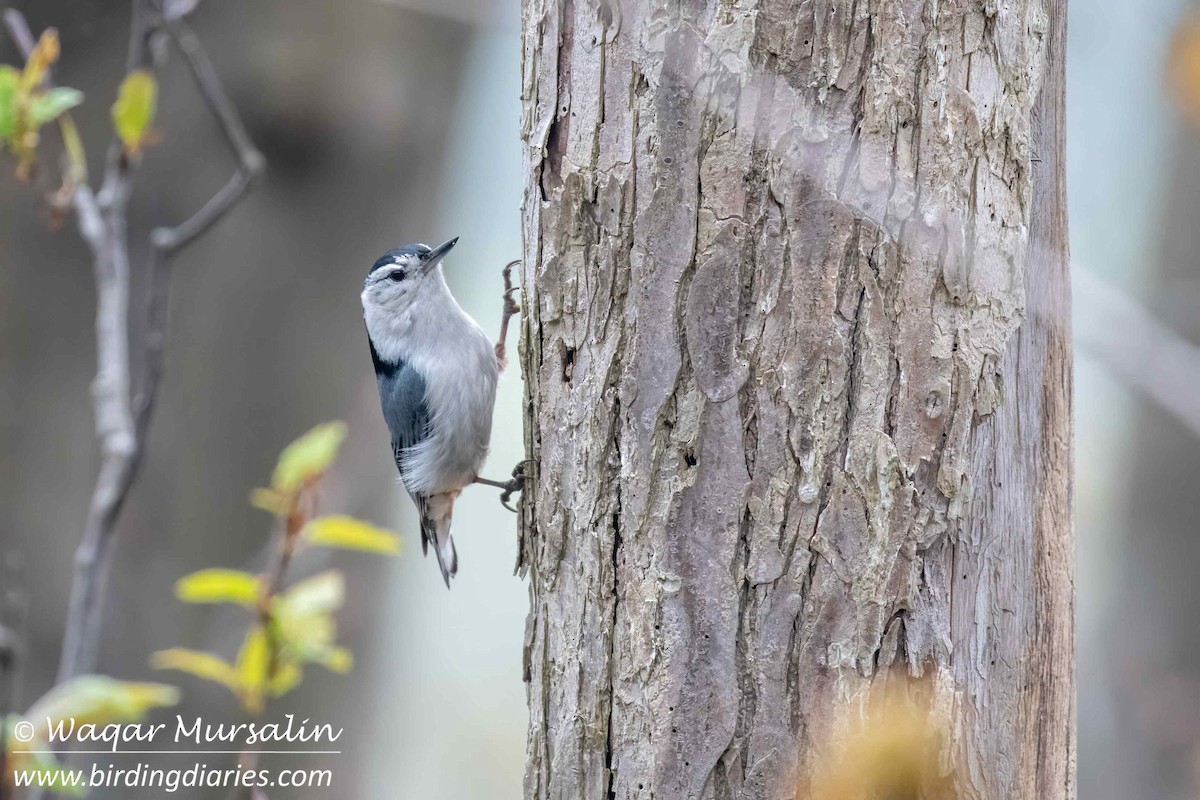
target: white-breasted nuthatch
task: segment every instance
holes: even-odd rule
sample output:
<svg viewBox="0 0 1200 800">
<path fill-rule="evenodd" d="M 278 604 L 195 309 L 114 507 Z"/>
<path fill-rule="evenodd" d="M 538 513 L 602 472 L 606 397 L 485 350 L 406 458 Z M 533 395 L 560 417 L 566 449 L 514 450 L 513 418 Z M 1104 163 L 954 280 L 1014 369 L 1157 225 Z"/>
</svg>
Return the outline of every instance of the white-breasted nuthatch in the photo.
<svg viewBox="0 0 1200 800">
<path fill-rule="evenodd" d="M 446 585 L 457 570 L 457 554 L 450 530 L 454 504 L 463 488 L 474 482 L 505 486 L 478 476 L 487 455 L 498 376 L 503 365 L 500 353 L 477 323 L 457 304 L 445 281 L 440 262 L 458 241 L 456 237 L 434 248 L 414 243 L 391 250 L 376 261 L 364 283 L 361 299 L 385 421 L 391 433 L 393 455 L 403 483 L 420 514 L 423 552 L 432 544 Z"/>
</svg>

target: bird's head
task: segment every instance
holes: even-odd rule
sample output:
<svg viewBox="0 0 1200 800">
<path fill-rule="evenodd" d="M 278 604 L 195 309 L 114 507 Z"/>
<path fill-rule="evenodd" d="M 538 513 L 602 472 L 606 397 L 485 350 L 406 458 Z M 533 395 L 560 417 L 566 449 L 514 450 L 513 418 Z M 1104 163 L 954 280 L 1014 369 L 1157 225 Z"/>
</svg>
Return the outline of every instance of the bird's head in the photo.
<svg viewBox="0 0 1200 800">
<path fill-rule="evenodd" d="M 433 248 L 423 244 L 410 244 L 391 250 L 376 261 L 365 280 L 362 295 L 363 308 L 368 311 L 377 310 L 392 314 L 402 311 L 418 302 L 441 282 L 438 267 L 445 256 L 458 242 L 457 237 Z"/>
</svg>

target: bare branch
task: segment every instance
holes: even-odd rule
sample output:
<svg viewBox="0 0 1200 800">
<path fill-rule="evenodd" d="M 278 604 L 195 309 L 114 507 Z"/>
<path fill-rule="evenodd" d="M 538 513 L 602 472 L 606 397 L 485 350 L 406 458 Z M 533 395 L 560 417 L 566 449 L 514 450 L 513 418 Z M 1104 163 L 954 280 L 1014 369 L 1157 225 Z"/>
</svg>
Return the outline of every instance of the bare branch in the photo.
<svg viewBox="0 0 1200 800">
<path fill-rule="evenodd" d="M 97 294 L 97 373 L 92 389 L 97 433 L 101 450 L 101 464 L 89 508 L 83 538 L 77 553 L 59 674 L 60 681 L 91 670 L 95 659 L 101 594 L 108 569 L 114 523 L 132 482 L 139 445 L 132 413 L 129 332 L 129 272 L 126 212 L 131 179 L 130 164 L 123 156 L 110 157 L 104 188 L 97 199 L 86 186 L 77 188 L 74 200 L 80 233 L 92 251 Z M 133 22 L 130 45 L 130 61 L 140 60 L 145 50 L 148 7 L 146 0 L 133 0 Z M 35 40 L 22 14 L 10 8 L 3 17 L 10 34 L 27 58 Z"/>
<path fill-rule="evenodd" d="M 143 436 L 148 427 L 163 369 L 169 295 L 169 258 L 205 232 L 225 215 L 242 199 L 265 168 L 265 160 L 251 141 L 235 107 L 229 98 L 200 40 L 183 20 L 168 18 L 167 28 L 191 69 L 201 95 L 215 116 L 238 163 L 237 171 L 194 215 L 174 228 L 162 227 L 155 229 L 151 236 L 150 271 L 145 358 L 142 387 L 136 405 L 139 433 Z"/>
<path fill-rule="evenodd" d="M 77 226 L 81 235 L 95 256 L 105 247 L 105 227 L 104 220 L 95 196 L 90 187 L 82 185 L 75 188 L 72 199 L 77 217 Z"/>
<path fill-rule="evenodd" d="M 35 47 L 35 40 L 22 13 L 14 9 L 6 9 L 3 13 L 3 20 L 10 37 L 21 52 L 26 59 Z"/>
<path fill-rule="evenodd" d="M 77 551 L 58 677 L 60 682 L 95 669 L 102 623 L 103 596 L 111 566 L 116 521 L 133 484 L 145 443 L 133 417 L 129 330 L 130 268 L 127 213 L 136 162 L 127 157 L 120 141 L 114 136 L 101 190 L 95 199 L 105 228 L 104 246 L 94 252 L 94 269 L 98 295 L 97 316 L 98 370 L 94 388 L 96 425 L 101 444 L 102 460 L 80 546 Z M 133 0 L 127 70 L 146 66 L 152 11 L 149 0 Z"/>
<path fill-rule="evenodd" d="M 167 29 L 187 61 L 202 96 L 219 122 L 223 132 L 239 164 L 239 170 L 252 179 L 260 175 L 265 165 L 264 159 L 254 146 L 234 105 L 229 98 L 203 45 L 187 23 L 181 20 L 174 20 L 167 23 Z"/>
<path fill-rule="evenodd" d="M 94 669 L 102 623 L 103 589 L 110 570 L 116 520 L 141 465 L 149 426 L 163 371 L 169 295 L 169 257 L 206 231 L 236 204 L 263 169 L 264 159 L 253 146 L 202 45 L 182 19 L 196 4 L 179 1 L 158 12 L 152 0 L 134 0 L 127 69 L 153 68 L 157 49 L 150 42 L 165 23 L 193 72 L 201 94 L 219 122 L 239 164 L 233 177 L 193 216 L 175 228 L 159 228 L 152 232 L 150 245 L 146 335 L 141 345 L 142 377 L 136 399 L 131 396 L 129 325 L 129 262 L 127 212 L 137 160 L 129 157 L 117 139 L 110 145 L 102 187 L 97 195 L 87 186 L 79 186 L 72 197 L 80 233 L 92 251 L 98 295 L 97 319 L 98 369 L 94 390 L 96 423 L 102 459 L 75 567 L 58 679 L 62 681 Z M 10 36 L 27 56 L 35 41 L 20 11 L 6 10 L 3 17 Z"/>
</svg>

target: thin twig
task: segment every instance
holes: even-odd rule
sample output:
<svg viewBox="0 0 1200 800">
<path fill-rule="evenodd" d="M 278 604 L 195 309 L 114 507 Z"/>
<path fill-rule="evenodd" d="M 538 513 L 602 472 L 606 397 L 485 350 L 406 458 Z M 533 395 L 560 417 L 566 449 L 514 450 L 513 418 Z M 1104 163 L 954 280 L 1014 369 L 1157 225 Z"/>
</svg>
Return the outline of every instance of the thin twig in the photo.
<svg viewBox="0 0 1200 800">
<path fill-rule="evenodd" d="M 93 670 L 97 659 L 102 623 L 103 598 L 111 566 L 116 522 L 134 481 L 144 443 L 138 433 L 133 416 L 131 350 L 129 338 L 129 294 L 131 269 L 128 241 L 128 208 L 137 161 L 130 159 L 116 136 L 110 146 L 103 182 L 95 201 L 104 227 L 103 246 L 93 251 L 93 264 L 98 296 L 96 321 L 98 369 L 93 389 L 97 432 L 101 445 L 101 464 L 80 546 L 77 551 L 58 675 L 59 683 Z M 148 40 L 152 30 L 150 0 L 132 0 L 127 70 L 150 66 Z"/>
<path fill-rule="evenodd" d="M 201 94 L 220 124 L 222 131 L 239 163 L 239 171 L 250 178 L 258 177 L 265 165 L 264 159 L 252 143 L 238 112 L 229 97 L 200 39 L 183 19 L 173 19 L 167 23 L 167 29 L 187 61 Z"/>
<path fill-rule="evenodd" d="M 263 718 L 270 691 L 271 678 L 279 668 L 280 650 L 275 613 L 275 600 L 281 594 L 289 566 L 300 544 L 300 536 L 309 520 L 316 517 L 318 504 L 317 484 L 309 483 L 299 489 L 273 538 L 277 546 L 263 578 L 263 588 L 258 602 L 257 625 L 261 627 L 266 639 L 267 653 L 265 672 L 263 679 L 261 705 L 256 712 L 256 721 Z M 245 771 L 259 768 L 260 751 L 244 747 L 238 756 L 238 766 Z M 246 798 L 250 800 L 265 800 L 266 796 L 246 788 L 230 793 L 229 798 Z"/>
<path fill-rule="evenodd" d="M 3 19 L 11 39 L 26 59 L 33 50 L 36 43 L 22 13 L 14 9 L 6 9 L 3 13 Z"/>
<path fill-rule="evenodd" d="M 252 143 L 236 109 L 230 100 L 202 43 L 182 18 L 166 21 L 167 29 L 189 66 L 201 95 L 216 118 L 238 164 L 235 173 L 194 215 L 173 228 L 161 227 L 152 231 L 150 244 L 149 289 L 145 358 L 142 387 L 135 405 L 140 438 L 144 437 L 154 408 L 163 369 L 169 300 L 169 259 L 204 233 L 234 207 L 246 194 L 265 169 L 265 159 Z"/>
<path fill-rule="evenodd" d="M 241 199 L 263 169 L 263 157 L 255 150 L 202 45 L 181 18 L 162 19 L 151 0 L 134 0 L 127 70 L 154 67 L 149 40 L 164 24 L 188 62 L 203 98 L 220 124 L 238 162 L 237 172 L 195 215 L 174 228 L 158 228 L 151 234 L 146 333 L 142 348 L 142 378 L 135 400 L 131 391 L 129 327 L 129 272 L 127 212 L 137 160 L 129 158 L 119 140 L 110 145 L 102 187 L 97 195 L 87 186 L 77 187 L 72 198 L 80 234 L 92 250 L 98 295 L 97 317 L 98 371 L 94 389 L 96 422 L 102 458 L 82 541 L 77 554 L 58 678 L 60 682 L 93 669 L 98 651 L 105 583 L 110 570 L 115 522 L 142 463 L 146 438 L 163 371 L 168 310 L 170 257 L 210 228 Z M 7 10 L 3 18 L 10 35 L 27 57 L 35 41 L 19 11 Z"/>
</svg>

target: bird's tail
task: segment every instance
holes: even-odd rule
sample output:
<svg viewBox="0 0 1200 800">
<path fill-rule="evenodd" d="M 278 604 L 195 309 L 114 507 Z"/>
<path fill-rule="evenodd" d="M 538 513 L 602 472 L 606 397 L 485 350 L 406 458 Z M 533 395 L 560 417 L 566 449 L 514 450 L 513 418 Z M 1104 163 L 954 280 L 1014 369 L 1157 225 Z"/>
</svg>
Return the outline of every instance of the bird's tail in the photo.
<svg viewBox="0 0 1200 800">
<path fill-rule="evenodd" d="M 444 581 L 449 589 L 450 579 L 457 571 L 457 554 L 450 530 L 453 512 L 453 506 L 458 492 L 434 495 L 425 499 L 421 513 L 422 552 L 427 555 L 429 544 L 433 544 L 435 553 Z"/>
</svg>

